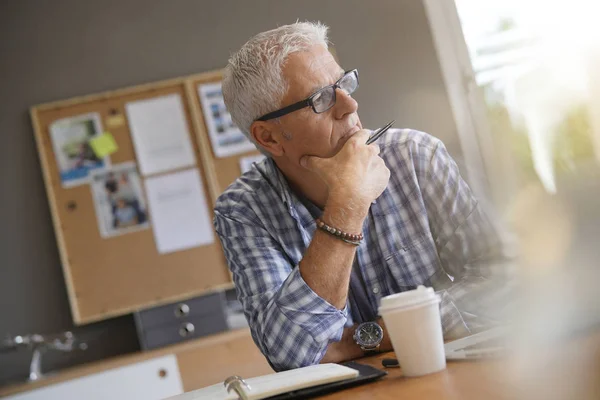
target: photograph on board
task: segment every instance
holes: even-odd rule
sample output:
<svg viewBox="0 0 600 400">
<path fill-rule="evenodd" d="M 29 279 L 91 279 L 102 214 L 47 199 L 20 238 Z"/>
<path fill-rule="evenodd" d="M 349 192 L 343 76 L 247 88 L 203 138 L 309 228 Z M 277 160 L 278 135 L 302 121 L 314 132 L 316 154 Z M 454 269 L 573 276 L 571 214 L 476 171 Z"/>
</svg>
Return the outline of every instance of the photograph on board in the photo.
<svg viewBox="0 0 600 400">
<path fill-rule="evenodd" d="M 222 91 L 220 82 L 216 83 L 212 83 L 202 84 L 198 86 L 199 95 L 205 120 L 212 146 L 215 156 L 219 158 L 226 157 L 250 151 L 255 150 L 255 146 L 250 142 L 239 128 L 233 122 L 230 114 L 227 110 L 223 98 Z"/>
<path fill-rule="evenodd" d="M 60 176 L 62 186 L 66 188 L 88 183 L 90 172 L 108 169 L 111 160 L 108 156 L 101 158 L 96 155 L 89 143 L 89 140 L 102 134 L 102 127 L 99 113 L 91 113 L 62 119 L 52 122 L 49 128 L 53 148 Z"/>
<path fill-rule="evenodd" d="M 113 166 L 110 170 L 99 172 L 94 172 L 91 177 L 91 188 L 94 201 L 100 234 L 104 238 L 149 228 L 147 205 L 139 175 L 135 163 L 129 162 Z"/>
</svg>

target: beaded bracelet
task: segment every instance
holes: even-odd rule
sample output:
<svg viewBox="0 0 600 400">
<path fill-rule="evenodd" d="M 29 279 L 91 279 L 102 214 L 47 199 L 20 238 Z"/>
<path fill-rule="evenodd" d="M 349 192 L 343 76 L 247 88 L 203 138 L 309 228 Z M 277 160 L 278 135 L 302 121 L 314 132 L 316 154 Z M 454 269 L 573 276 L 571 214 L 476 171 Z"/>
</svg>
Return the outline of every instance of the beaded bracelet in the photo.
<svg viewBox="0 0 600 400">
<path fill-rule="evenodd" d="M 351 234 L 330 226 L 325 223 L 319 218 L 316 219 L 316 224 L 318 228 L 343 241 L 347 243 L 352 244 L 356 246 L 360 245 L 360 243 L 364 238 L 362 233 L 356 234 Z"/>
</svg>

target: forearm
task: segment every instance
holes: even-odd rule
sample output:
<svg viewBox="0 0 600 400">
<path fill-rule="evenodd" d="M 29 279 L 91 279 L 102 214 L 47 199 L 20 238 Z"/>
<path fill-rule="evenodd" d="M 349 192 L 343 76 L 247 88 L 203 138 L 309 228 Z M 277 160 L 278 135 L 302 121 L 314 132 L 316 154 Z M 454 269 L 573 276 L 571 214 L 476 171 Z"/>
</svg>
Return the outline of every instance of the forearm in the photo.
<svg viewBox="0 0 600 400">
<path fill-rule="evenodd" d="M 328 347 L 327 351 L 320 363 L 337 363 L 351 360 L 365 356 L 365 353 L 355 341 L 353 336 L 358 324 L 351 327 L 345 328 L 343 333 L 342 338 L 339 342 L 331 343 Z M 378 351 L 383 352 L 392 351 L 393 349 L 390 338 L 382 319 L 381 318 L 376 321 L 384 330 L 383 338 Z"/>
<path fill-rule="evenodd" d="M 276 370 L 282 370 L 312 365 L 319 362 L 325 353 L 329 343 L 340 341 L 347 319 L 347 311 L 345 306 L 337 308 L 314 291 L 302 277 L 300 265 L 295 266 L 287 264 L 290 260 L 280 250 L 278 245 L 269 234 L 259 229 L 253 224 L 227 217 L 215 210 L 215 225 L 242 301 L 254 339 L 264 355 L 268 358 Z M 344 243 L 335 238 L 325 238 L 330 239 Z"/>
<path fill-rule="evenodd" d="M 306 283 L 301 276 L 298 268 L 294 268 L 280 287 L 269 299 L 257 299 L 257 303 L 252 303 L 252 299 L 246 299 L 246 307 L 255 310 L 249 317 L 248 321 L 253 332 L 253 336 L 262 352 L 270 361 L 276 370 L 282 370 L 316 364 L 320 361 L 327 349 L 329 344 L 341 340 L 344 328 L 347 322 L 347 309 L 338 310 L 315 293 Z"/>
<path fill-rule="evenodd" d="M 357 246 L 345 242 L 317 228 L 317 230 L 299 266 L 302 277 L 310 288 L 318 295 L 340 310 L 346 305 L 351 270 Z M 354 207 L 337 199 L 343 196 L 336 196 L 329 199 L 322 216 L 323 221 L 329 225 L 349 233 L 360 233 L 366 213 L 363 207 Z"/>
</svg>

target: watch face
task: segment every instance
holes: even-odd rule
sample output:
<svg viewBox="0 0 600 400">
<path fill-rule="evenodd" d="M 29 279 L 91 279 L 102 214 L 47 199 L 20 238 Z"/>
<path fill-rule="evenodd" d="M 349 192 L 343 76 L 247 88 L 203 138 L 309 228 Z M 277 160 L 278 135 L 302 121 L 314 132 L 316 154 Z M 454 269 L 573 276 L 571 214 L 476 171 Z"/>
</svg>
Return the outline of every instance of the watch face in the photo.
<svg viewBox="0 0 600 400">
<path fill-rule="evenodd" d="M 359 345 L 366 347 L 377 346 L 381 341 L 383 337 L 383 330 L 378 324 L 371 322 L 360 324 L 357 329 L 356 336 L 356 340 Z"/>
</svg>

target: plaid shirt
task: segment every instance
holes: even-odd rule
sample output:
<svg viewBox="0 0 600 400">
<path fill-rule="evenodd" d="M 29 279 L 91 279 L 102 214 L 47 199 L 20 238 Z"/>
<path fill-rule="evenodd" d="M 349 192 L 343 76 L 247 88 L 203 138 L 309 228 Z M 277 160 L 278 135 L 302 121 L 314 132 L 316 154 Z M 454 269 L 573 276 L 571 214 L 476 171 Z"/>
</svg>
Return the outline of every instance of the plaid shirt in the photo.
<svg viewBox="0 0 600 400">
<path fill-rule="evenodd" d="M 498 286 L 489 277 L 498 276 L 497 265 L 490 261 L 500 256 L 502 245 L 497 231 L 481 209 L 441 141 L 427 134 L 412 130 L 391 129 L 379 141 L 380 155 L 392 173 L 385 191 L 371 206 L 363 227 L 364 240 L 356 251 L 355 264 L 365 285 L 371 314 L 376 315 L 381 297 L 424 285 L 433 287 L 442 298 L 441 312 L 445 338 L 464 336 L 486 322 L 479 312 L 489 292 Z M 304 281 L 297 267 L 310 243 L 316 228 L 314 219 L 301 200 L 289 187 L 285 178 L 271 159 L 265 159 L 233 183 L 219 198 L 215 207 L 214 224 L 223 246 L 226 257 L 255 342 L 276 370 L 294 368 L 318 363 L 325 354 L 328 344 L 340 340 L 345 326 L 351 326 L 359 313 L 348 304 L 341 311 L 316 294 Z"/>
</svg>

